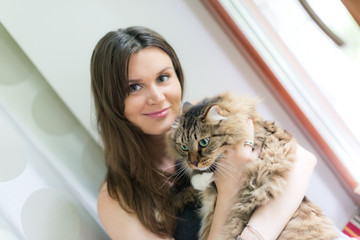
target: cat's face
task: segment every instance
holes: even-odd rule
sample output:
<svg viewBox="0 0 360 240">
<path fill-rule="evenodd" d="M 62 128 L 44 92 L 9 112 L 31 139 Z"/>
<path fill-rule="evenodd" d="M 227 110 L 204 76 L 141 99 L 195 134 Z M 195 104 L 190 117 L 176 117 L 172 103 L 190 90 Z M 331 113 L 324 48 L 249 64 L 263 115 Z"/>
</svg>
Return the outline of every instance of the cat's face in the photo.
<svg viewBox="0 0 360 240">
<path fill-rule="evenodd" d="M 186 111 L 177 121 L 177 122 L 173 128 L 174 134 L 173 133 L 174 148 L 176 149 L 177 155 L 181 158 L 182 162 L 186 162 L 188 167 L 192 169 L 196 169 L 202 171 L 211 171 L 215 170 L 217 160 L 223 156 L 229 144 L 227 142 L 229 135 L 226 130 L 225 123 L 227 119 L 226 113 L 217 105 L 201 106 L 203 105 L 195 105 Z"/>
</svg>

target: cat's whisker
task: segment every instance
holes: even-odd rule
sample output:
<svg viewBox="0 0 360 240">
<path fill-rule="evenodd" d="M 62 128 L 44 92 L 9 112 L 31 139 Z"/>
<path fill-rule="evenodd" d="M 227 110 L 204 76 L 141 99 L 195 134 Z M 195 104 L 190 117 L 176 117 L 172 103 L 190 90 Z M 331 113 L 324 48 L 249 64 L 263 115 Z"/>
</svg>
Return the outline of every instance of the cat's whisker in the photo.
<svg viewBox="0 0 360 240">
<path fill-rule="evenodd" d="M 186 167 L 182 165 L 179 168 L 166 179 L 160 188 L 163 188 L 169 181 L 169 180 L 175 176 L 174 181 L 173 179 L 173 183 L 174 183 L 182 178 L 186 175 Z M 171 188 L 171 184 L 168 184 L 168 188 L 167 190 Z"/>
<path fill-rule="evenodd" d="M 183 167 L 180 167 L 178 172 L 173 182 L 175 183 L 178 179 L 179 180 L 186 175 L 186 168 L 182 166 Z"/>
<path fill-rule="evenodd" d="M 164 187 L 164 185 L 168 183 L 170 179 L 174 177 L 175 176 L 176 176 L 175 179 L 176 179 L 178 175 L 181 171 L 181 168 L 178 169 L 168 177 L 166 179 L 163 184 L 160 188 Z"/>
<path fill-rule="evenodd" d="M 226 174 L 232 178 L 232 179 L 236 180 L 237 179 L 233 176 L 235 175 L 232 175 L 230 170 L 234 171 L 234 169 L 229 167 L 229 166 L 217 162 L 216 165 L 216 170 L 225 177 L 225 175 L 224 174 Z M 225 173 L 223 174 L 222 171 L 223 172 Z"/>
<path fill-rule="evenodd" d="M 234 163 L 230 161 L 225 159 L 221 159 L 221 162 L 216 161 L 218 162 L 215 163 L 221 164 L 223 166 L 228 167 L 226 168 L 234 172 L 239 173 L 241 172 L 239 171 Z"/>
<path fill-rule="evenodd" d="M 175 167 L 175 168 L 181 164 L 180 162 L 177 163 L 166 168 L 161 171 L 165 172 L 170 169 L 174 167 Z"/>
<path fill-rule="evenodd" d="M 223 162 L 216 162 L 217 165 L 220 165 L 224 167 L 229 170 L 234 171 L 236 171 L 235 165 L 234 167 L 229 165 L 230 164 L 226 164 Z"/>
<path fill-rule="evenodd" d="M 180 180 L 187 175 L 186 170 L 186 169 L 187 168 L 184 167 L 180 168 L 177 172 L 175 179 L 173 181 L 174 184 L 177 183 L 175 182 Z M 168 189 L 167 190 L 171 188 L 172 187 L 169 183 L 168 185 Z M 188 179 L 187 177 L 186 179 Z"/>
<path fill-rule="evenodd" d="M 224 162 L 216 162 L 217 166 L 222 166 L 222 167 L 227 169 L 228 170 L 234 172 L 238 172 L 236 173 L 240 172 L 236 169 L 235 165 L 227 164 L 225 163 L 229 163 L 231 162 L 226 162 L 222 161 Z"/>
<path fill-rule="evenodd" d="M 228 170 L 228 174 L 232 176 L 234 175 L 232 174 L 238 175 L 236 174 L 241 174 L 241 171 L 236 168 L 223 163 L 220 163 L 221 167 Z M 235 179 L 238 179 L 234 177 L 232 177 Z"/>
<path fill-rule="evenodd" d="M 221 171 L 221 167 L 217 167 L 216 170 L 219 174 L 220 174 L 228 181 L 229 180 L 227 176 L 225 175 L 227 174 L 225 174 Z M 224 172 L 226 173 L 226 171 Z"/>
<path fill-rule="evenodd" d="M 215 162 L 215 171 L 217 171 L 221 174 L 227 179 L 229 179 L 225 176 L 228 175 L 233 177 L 228 171 L 225 167 L 221 166 L 223 165 L 221 164 L 217 162 L 216 164 Z"/>
</svg>

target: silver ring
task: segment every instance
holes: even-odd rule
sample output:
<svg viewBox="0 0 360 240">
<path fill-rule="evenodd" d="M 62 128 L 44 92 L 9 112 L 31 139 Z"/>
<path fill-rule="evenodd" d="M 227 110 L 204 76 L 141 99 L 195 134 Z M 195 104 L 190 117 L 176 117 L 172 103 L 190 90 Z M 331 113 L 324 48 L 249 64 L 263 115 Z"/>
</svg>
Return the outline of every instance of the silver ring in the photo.
<svg viewBox="0 0 360 240">
<path fill-rule="evenodd" d="M 255 148 L 255 146 L 253 142 L 246 140 L 244 143 L 244 145 L 248 145 L 252 147 L 252 150 L 256 149 Z"/>
</svg>

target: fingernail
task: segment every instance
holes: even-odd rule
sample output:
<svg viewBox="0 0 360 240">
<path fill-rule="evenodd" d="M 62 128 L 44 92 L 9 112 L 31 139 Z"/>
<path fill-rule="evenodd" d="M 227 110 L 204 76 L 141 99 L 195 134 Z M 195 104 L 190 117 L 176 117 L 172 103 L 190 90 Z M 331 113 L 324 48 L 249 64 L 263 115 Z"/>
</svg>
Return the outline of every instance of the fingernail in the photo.
<svg viewBox="0 0 360 240">
<path fill-rule="evenodd" d="M 355 194 L 360 195 L 360 186 L 358 186 L 354 191 Z"/>
</svg>

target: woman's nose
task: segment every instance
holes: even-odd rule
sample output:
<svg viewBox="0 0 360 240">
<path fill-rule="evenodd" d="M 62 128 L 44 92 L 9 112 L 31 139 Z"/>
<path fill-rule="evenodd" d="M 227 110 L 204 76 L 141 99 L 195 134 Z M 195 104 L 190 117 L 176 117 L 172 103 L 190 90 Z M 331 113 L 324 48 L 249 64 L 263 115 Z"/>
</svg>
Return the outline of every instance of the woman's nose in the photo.
<svg viewBox="0 0 360 240">
<path fill-rule="evenodd" d="M 148 100 L 148 104 L 151 105 L 161 103 L 165 98 L 164 94 L 161 89 L 157 86 L 151 86 L 150 90 L 149 91 Z"/>
</svg>

